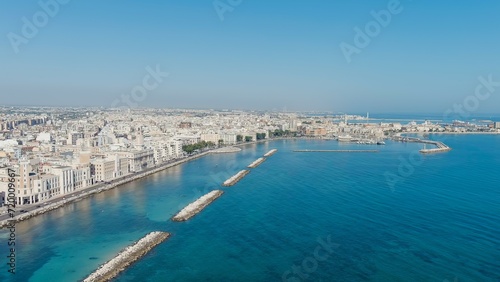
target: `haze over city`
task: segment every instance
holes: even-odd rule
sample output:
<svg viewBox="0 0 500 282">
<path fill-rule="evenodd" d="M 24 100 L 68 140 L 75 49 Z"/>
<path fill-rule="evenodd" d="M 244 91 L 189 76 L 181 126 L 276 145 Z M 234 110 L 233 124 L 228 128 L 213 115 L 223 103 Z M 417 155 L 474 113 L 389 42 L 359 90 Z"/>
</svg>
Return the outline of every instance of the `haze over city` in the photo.
<svg viewBox="0 0 500 282">
<path fill-rule="evenodd" d="M 441 113 L 474 93 L 480 76 L 499 82 L 500 56 L 494 56 L 500 48 L 500 38 L 496 35 L 500 20 L 497 15 L 500 5 L 498 1 L 469 2 L 443 1 L 325 1 L 233 1 L 231 5 L 223 1 L 126 1 L 61 1 L 57 8 L 47 8 L 51 13 L 46 21 L 37 13 L 44 10 L 37 1 L 11 1 L 3 1 L 0 13 L 0 34 L 4 35 L 0 43 L 0 95 L 3 105 L 86 106 L 110 107 L 123 95 L 129 95 L 148 73 L 147 67 L 168 73 L 136 106 L 141 107 L 191 108 L 225 108 L 271 110 L 307 110 L 349 112 Z M 500 93 L 493 92 L 487 103 L 481 103 L 474 113 L 498 113 Z M 378 27 L 369 24 L 378 19 Z"/>
</svg>

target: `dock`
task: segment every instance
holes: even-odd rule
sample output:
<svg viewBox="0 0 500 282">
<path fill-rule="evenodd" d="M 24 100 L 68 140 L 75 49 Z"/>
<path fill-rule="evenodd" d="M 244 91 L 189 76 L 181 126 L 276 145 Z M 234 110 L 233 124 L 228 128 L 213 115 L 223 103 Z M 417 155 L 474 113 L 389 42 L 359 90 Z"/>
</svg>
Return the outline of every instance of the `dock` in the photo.
<svg viewBox="0 0 500 282">
<path fill-rule="evenodd" d="M 312 150 L 304 149 L 302 150 L 293 150 L 293 152 L 326 152 L 343 153 L 377 153 L 380 151 L 378 150 Z"/>
<path fill-rule="evenodd" d="M 115 257 L 102 265 L 95 271 L 82 281 L 87 282 L 98 282 L 109 281 L 116 277 L 121 272 L 133 263 L 145 255 L 156 246 L 163 242 L 170 237 L 170 233 L 156 231 L 148 234 L 134 244 L 125 248 Z"/>
<path fill-rule="evenodd" d="M 241 170 L 241 171 L 231 177 L 225 181 L 222 185 L 226 187 L 232 186 L 242 179 L 244 177 L 251 171 L 248 170 Z"/>
<path fill-rule="evenodd" d="M 214 190 L 197 199 L 197 200 L 191 203 L 184 208 L 171 219 L 177 222 L 186 221 L 200 212 L 206 207 L 222 195 L 224 192 L 220 190 Z"/>
<path fill-rule="evenodd" d="M 258 159 L 249 165 L 248 168 L 254 168 L 258 166 L 263 163 L 266 159 L 262 157 Z"/>
<path fill-rule="evenodd" d="M 264 153 L 264 157 L 268 157 L 272 155 L 278 151 L 277 149 L 273 149 L 271 150 L 265 154 Z"/>
</svg>

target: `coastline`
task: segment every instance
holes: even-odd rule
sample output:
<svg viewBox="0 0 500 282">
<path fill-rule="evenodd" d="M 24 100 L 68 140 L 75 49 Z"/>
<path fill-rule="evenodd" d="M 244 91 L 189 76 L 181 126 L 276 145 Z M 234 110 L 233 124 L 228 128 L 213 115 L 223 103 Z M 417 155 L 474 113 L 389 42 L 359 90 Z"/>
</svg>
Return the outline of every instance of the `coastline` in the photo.
<svg viewBox="0 0 500 282">
<path fill-rule="evenodd" d="M 28 210 L 28 212 L 19 214 L 10 219 L 7 214 L 0 215 L 0 230 L 12 223 L 17 223 L 59 208 L 64 206 L 81 200 L 87 198 L 92 195 L 115 188 L 122 185 L 151 175 L 161 171 L 202 157 L 214 153 L 230 153 L 242 151 L 231 150 L 225 151 L 223 147 L 205 151 L 195 155 L 182 158 L 175 161 L 162 164 L 156 167 L 153 167 L 141 172 L 127 175 L 123 177 L 112 180 L 110 184 L 99 183 L 89 187 L 67 194 L 59 195 L 42 204 L 42 206 L 34 208 L 35 204 L 23 208 Z M 261 143 L 283 140 L 294 140 L 311 139 L 322 140 L 325 138 L 303 137 L 277 137 L 279 138 L 265 139 L 226 146 L 232 148 Z M 431 134 L 449 134 L 451 135 L 478 134 L 500 135 L 500 132 L 432 132 Z M 398 133 L 396 136 L 403 134 L 411 134 L 409 133 Z"/>
<path fill-rule="evenodd" d="M 12 218 L 8 218 L 8 214 L 5 214 L 0 217 L 5 217 L 7 218 L 0 221 L 0 229 L 4 228 L 11 223 L 17 223 L 42 214 L 81 200 L 87 198 L 92 195 L 115 188 L 127 183 L 146 177 L 161 171 L 199 158 L 212 153 L 211 150 L 200 153 L 196 155 L 183 158 L 174 162 L 165 163 L 138 173 L 130 174 L 123 177 L 112 180 L 110 184 L 105 184 L 99 183 L 83 189 L 75 191 L 69 194 L 60 195 L 46 202 L 44 205 L 31 210 L 25 213 L 20 214 Z M 33 208 L 33 206 L 27 206 L 26 209 Z"/>
</svg>

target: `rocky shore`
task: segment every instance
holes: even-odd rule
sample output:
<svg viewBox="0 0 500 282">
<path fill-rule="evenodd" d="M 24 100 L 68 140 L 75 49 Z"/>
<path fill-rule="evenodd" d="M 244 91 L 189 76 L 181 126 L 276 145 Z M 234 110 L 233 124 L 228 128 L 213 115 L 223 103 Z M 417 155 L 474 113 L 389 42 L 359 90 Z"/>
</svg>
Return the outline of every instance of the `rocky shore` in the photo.
<svg viewBox="0 0 500 282">
<path fill-rule="evenodd" d="M 200 212 L 224 193 L 223 191 L 219 190 L 214 190 L 199 198 L 184 208 L 171 219 L 178 222 L 186 221 Z"/>
</svg>

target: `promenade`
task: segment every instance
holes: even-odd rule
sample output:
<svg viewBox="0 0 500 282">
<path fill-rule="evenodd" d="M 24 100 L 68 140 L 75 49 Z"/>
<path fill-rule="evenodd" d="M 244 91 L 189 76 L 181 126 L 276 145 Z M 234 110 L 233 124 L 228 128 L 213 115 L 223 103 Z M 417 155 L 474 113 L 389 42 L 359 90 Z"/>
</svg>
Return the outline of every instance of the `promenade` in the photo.
<svg viewBox="0 0 500 282">
<path fill-rule="evenodd" d="M 182 158 L 183 159 L 173 160 L 137 173 L 133 173 L 110 181 L 106 183 L 98 183 L 83 189 L 80 189 L 71 193 L 60 195 L 43 202 L 30 205 L 25 205 L 16 207 L 15 210 L 17 214 L 14 218 L 10 218 L 8 213 L 0 216 L 0 228 L 7 226 L 9 221 L 19 222 L 61 207 L 74 202 L 79 201 L 92 195 L 106 191 L 127 183 L 137 180 L 158 172 L 181 164 L 204 156 L 211 153 L 211 151 L 206 151 L 195 155 Z"/>
</svg>

